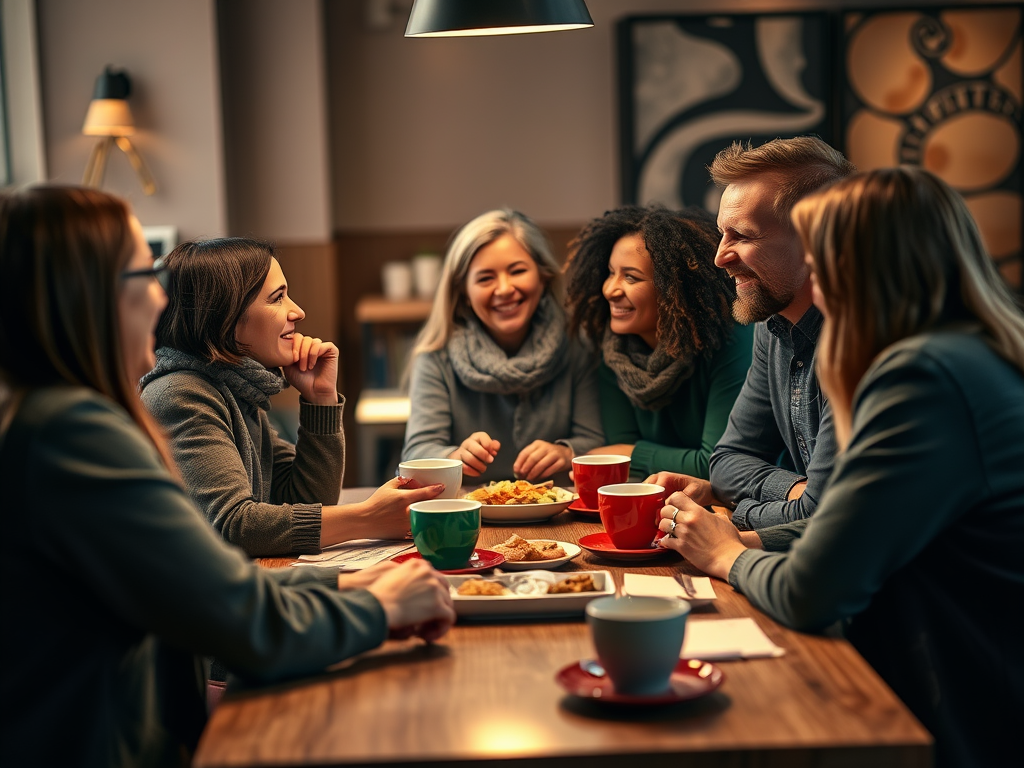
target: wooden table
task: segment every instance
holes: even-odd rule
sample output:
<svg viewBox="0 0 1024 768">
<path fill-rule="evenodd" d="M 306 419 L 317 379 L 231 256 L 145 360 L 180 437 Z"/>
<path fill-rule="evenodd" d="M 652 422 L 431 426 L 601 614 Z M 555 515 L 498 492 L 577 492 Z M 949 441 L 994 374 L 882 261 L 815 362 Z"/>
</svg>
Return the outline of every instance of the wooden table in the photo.
<svg viewBox="0 0 1024 768">
<path fill-rule="evenodd" d="M 787 653 L 781 658 L 717 663 L 727 675 L 721 689 L 703 699 L 662 708 L 622 709 L 570 697 L 554 682 L 554 674 L 566 664 L 594 654 L 584 619 L 457 624 L 439 644 L 429 647 L 418 641 L 394 641 L 318 677 L 268 689 L 229 691 L 211 718 L 196 755 L 194 766 L 418 765 L 447 764 L 509 768 L 635 765 L 645 768 L 695 766 L 787 766 L 791 768 L 931 766 L 931 737 L 847 641 L 792 632 L 766 617 L 726 583 L 714 581 L 718 597 L 710 607 L 694 609 L 690 621 L 749 616 Z M 524 536 L 573 542 L 602 528 L 592 518 L 565 511 L 546 525 L 484 526 L 479 546 L 498 544 L 514 532 Z M 672 552 L 657 560 L 627 565 L 601 560 L 585 551 L 562 570 L 610 569 L 619 585 L 625 571 L 667 575 L 677 571 L 698 572 Z"/>
</svg>

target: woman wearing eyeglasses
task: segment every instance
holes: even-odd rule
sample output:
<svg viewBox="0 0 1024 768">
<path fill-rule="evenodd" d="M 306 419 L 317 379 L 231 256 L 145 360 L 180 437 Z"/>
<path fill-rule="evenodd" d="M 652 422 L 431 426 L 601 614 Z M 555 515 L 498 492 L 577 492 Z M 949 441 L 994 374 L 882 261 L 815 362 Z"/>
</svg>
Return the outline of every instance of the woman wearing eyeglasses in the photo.
<svg viewBox="0 0 1024 768">
<path fill-rule="evenodd" d="M 135 383 L 154 363 L 153 331 L 167 300 L 140 226 L 122 200 L 96 190 L 71 187 L 36 187 L 0 196 L 0 270 L 15 287 L 0 305 L 0 461 L 6 547 L 0 565 L 5 592 L 4 650 L 9 655 L 0 679 L 4 715 L 0 722 L 0 751 L 6 765 L 73 766 L 184 766 L 204 724 L 203 680 L 196 654 L 217 656 L 234 674 L 260 683 L 311 674 L 382 643 L 390 634 L 440 638 L 455 618 L 446 582 L 422 562 L 379 567 L 360 576 L 361 589 L 329 569 L 261 569 L 224 541 L 201 518 L 179 482 L 167 445 L 139 399 Z"/>
<path fill-rule="evenodd" d="M 157 329 L 156 366 L 142 378 L 142 400 L 170 438 L 174 457 L 192 497 L 221 535 L 253 556 L 313 553 L 341 541 L 365 538 L 402 539 L 409 529 L 407 505 L 439 495 L 443 486 L 404 490 L 395 477 L 362 503 L 338 506 L 345 458 L 345 443 L 342 428 L 343 398 L 337 393 L 338 349 L 333 343 L 300 334 L 297 327 L 306 315 L 289 293 L 287 282 L 271 245 L 244 237 L 182 243 L 165 258 L 169 274 L 169 304 Z M 279 437 L 269 421 L 270 398 L 288 384 L 300 394 L 298 442 L 294 445 Z"/>
</svg>

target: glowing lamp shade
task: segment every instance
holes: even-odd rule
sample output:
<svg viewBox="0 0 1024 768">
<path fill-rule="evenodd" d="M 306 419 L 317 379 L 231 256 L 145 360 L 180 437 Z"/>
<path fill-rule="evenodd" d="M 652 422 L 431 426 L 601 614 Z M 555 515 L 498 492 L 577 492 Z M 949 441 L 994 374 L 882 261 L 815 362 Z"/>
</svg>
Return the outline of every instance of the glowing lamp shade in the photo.
<svg viewBox="0 0 1024 768">
<path fill-rule="evenodd" d="M 85 135 L 106 136 L 124 136 L 134 134 L 135 130 L 134 122 L 128 102 L 122 99 L 93 99 L 88 109 L 82 131 Z"/>
<path fill-rule="evenodd" d="M 405 37 L 447 37 L 504 35 L 579 29 L 594 26 L 584 0 L 415 0 L 410 14 Z"/>
</svg>

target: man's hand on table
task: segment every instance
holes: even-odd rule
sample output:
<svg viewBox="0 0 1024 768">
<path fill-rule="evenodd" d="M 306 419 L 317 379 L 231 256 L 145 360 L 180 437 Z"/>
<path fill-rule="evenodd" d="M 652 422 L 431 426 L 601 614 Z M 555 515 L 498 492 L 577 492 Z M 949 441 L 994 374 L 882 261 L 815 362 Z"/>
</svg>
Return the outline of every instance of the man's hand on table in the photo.
<svg viewBox="0 0 1024 768">
<path fill-rule="evenodd" d="M 682 493 L 699 505 L 704 507 L 715 506 L 724 506 L 714 495 L 710 482 L 700 478 L 673 472 L 659 472 L 648 477 L 644 483 L 659 485 L 665 488 L 669 494 Z"/>
</svg>

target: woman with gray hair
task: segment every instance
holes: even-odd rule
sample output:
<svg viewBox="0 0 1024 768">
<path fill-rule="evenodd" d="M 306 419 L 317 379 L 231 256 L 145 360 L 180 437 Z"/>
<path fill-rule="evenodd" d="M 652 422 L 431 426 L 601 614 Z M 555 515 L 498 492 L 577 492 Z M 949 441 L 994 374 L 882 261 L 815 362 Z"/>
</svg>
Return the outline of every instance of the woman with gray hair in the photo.
<svg viewBox="0 0 1024 768">
<path fill-rule="evenodd" d="M 541 230 L 523 214 L 505 208 L 482 214 L 461 228 L 450 242 L 432 311 L 413 348 L 409 389 L 412 405 L 402 459 L 451 458 L 462 460 L 464 474 L 485 481 L 519 478 L 536 481 L 558 476 L 558 482 L 567 482 L 572 458 L 602 444 L 595 366 L 582 348 L 567 338 L 559 267 Z"/>
</svg>

